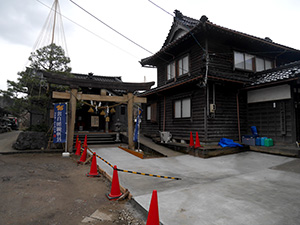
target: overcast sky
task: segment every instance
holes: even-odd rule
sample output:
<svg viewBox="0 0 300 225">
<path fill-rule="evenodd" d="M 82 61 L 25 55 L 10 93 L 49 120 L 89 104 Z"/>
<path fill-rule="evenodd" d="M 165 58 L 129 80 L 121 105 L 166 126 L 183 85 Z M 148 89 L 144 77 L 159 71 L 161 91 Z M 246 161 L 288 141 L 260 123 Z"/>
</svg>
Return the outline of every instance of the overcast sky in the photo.
<svg viewBox="0 0 300 225">
<path fill-rule="evenodd" d="M 72 0 L 116 30 L 137 43 L 148 51 L 138 47 L 116 33 L 83 11 L 69 0 L 59 0 L 63 19 L 64 29 L 68 50 L 68 55 L 71 59 L 72 72 L 86 74 L 92 71 L 95 75 L 114 76 L 122 76 L 122 80 L 126 82 L 143 82 L 145 76 L 147 81 L 156 81 L 156 69 L 142 68 L 139 63 L 141 59 L 152 55 L 147 51 L 155 53 L 160 50 L 166 38 L 173 21 L 171 16 L 157 7 L 147 0 Z M 274 42 L 294 48 L 300 49 L 300 31 L 299 27 L 300 15 L 300 0 L 254 0 L 248 1 L 229 0 L 151 0 L 172 14 L 176 8 L 185 15 L 199 20 L 202 15 L 206 15 L 210 21 L 216 24 L 262 38 L 270 37 Z M 54 0 L 0 0 L 0 60 L 1 64 L 0 71 L 0 89 L 7 89 L 7 79 L 16 81 L 18 72 L 23 71 L 28 62 L 28 58 L 32 52 L 48 16 L 50 9 L 44 5 L 51 7 Z"/>
</svg>

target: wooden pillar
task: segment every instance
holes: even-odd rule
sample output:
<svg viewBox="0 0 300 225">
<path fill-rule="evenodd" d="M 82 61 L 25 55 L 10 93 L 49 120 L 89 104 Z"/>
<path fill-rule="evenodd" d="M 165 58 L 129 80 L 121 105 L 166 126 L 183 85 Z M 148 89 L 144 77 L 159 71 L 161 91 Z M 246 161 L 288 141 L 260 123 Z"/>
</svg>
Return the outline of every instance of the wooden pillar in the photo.
<svg viewBox="0 0 300 225">
<path fill-rule="evenodd" d="M 133 103 L 134 101 L 132 92 L 127 94 L 128 100 L 127 108 L 128 120 L 128 148 L 132 150 L 134 150 L 135 146 L 134 148 L 133 135 Z"/>
<path fill-rule="evenodd" d="M 72 89 L 71 91 L 69 104 L 68 125 L 68 133 L 67 143 L 68 147 L 67 148 L 69 152 L 72 152 L 73 148 L 73 144 L 74 132 L 75 125 L 76 109 L 76 99 L 78 91 L 78 89 Z"/>
</svg>

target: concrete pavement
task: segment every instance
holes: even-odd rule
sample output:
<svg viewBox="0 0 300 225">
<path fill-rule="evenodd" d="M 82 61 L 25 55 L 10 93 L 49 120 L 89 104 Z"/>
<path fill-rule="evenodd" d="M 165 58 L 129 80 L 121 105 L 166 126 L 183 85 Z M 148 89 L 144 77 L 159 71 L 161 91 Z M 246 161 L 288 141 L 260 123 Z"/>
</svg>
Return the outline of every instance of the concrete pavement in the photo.
<svg viewBox="0 0 300 225">
<path fill-rule="evenodd" d="M 155 146 L 155 151 L 156 151 L 168 157 L 171 157 L 183 155 L 185 153 L 177 152 L 179 151 L 174 151 L 161 145 L 155 144 L 154 143 L 151 139 L 144 136 L 145 135 L 140 135 L 139 138 L 140 143 L 141 143 L 149 147 L 154 146 Z"/>
<path fill-rule="evenodd" d="M 90 147 L 101 157 L 122 169 L 167 176 L 179 177 L 183 180 L 171 180 L 118 172 L 120 184 L 129 189 L 135 199 L 144 209 L 148 210 L 152 193 L 155 188 L 158 192 L 159 210 L 160 220 L 163 224 L 170 225 L 183 224 L 194 225 L 233 225 L 250 224 L 295 225 L 300 223 L 300 166 L 300 159 L 265 154 L 253 152 L 248 152 L 206 159 L 199 158 L 187 155 L 163 158 L 140 159 L 116 147 L 96 148 Z M 99 159 L 97 159 L 99 166 L 112 176 L 113 169 Z"/>
<path fill-rule="evenodd" d="M 16 152 L 18 151 L 12 148 L 12 144 L 16 141 L 18 136 L 21 131 L 12 131 L 10 132 L 0 133 L 0 153 L 5 153 Z"/>
</svg>

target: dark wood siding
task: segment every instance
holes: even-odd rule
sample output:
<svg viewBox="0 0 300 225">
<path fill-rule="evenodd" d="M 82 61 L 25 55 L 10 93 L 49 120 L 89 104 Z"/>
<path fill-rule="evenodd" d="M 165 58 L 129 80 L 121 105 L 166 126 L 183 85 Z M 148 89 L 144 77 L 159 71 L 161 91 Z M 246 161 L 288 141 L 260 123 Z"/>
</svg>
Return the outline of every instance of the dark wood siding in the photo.
<svg viewBox="0 0 300 225">
<path fill-rule="evenodd" d="M 220 76 L 223 75 L 227 77 L 234 77 L 247 78 L 250 72 L 239 70 L 234 70 L 234 60 L 233 47 L 216 42 L 212 40 L 210 40 L 208 45 L 209 53 L 209 69 L 213 72 Z"/>
<path fill-rule="evenodd" d="M 189 52 L 190 62 L 190 72 L 191 74 L 196 73 L 202 72 L 202 71 L 205 66 L 205 61 L 203 57 L 204 52 L 198 45 L 194 45 L 190 50 Z"/>
<path fill-rule="evenodd" d="M 281 100 L 281 101 L 254 103 L 248 104 L 248 128 L 250 128 L 252 126 L 256 126 L 258 131 L 259 136 L 264 137 L 268 137 L 273 138 L 274 142 L 283 143 L 292 143 L 293 141 L 292 127 L 293 123 L 292 112 L 293 108 L 292 107 L 292 100 Z M 251 135 L 251 131 L 248 129 L 248 131 Z M 276 104 L 274 108 L 274 103 Z"/>
<path fill-rule="evenodd" d="M 164 85 L 166 83 L 167 75 L 167 64 L 164 64 L 157 67 L 157 85 L 158 87 Z"/>
<path fill-rule="evenodd" d="M 200 141 L 209 141 L 216 142 L 224 137 L 238 140 L 239 138 L 237 112 L 237 103 L 236 99 L 237 91 L 236 87 L 215 84 L 215 101 L 217 108 L 215 115 L 207 118 L 207 108 L 206 88 L 198 86 L 194 84 L 186 87 L 169 90 L 156 99 L 159 102 L 157 106 L 159 119 L 157 124 L 146 121 L 142 132 L 150 135 L 153 134 L 157 134 L 165 128 L 165 131 L 170 131 L 174 139 L 178 139 L 189 140 L 191 131 L 195 137 L 196 132 L 198 132 Z M 174 101 L 180 99 L 187 98 L 191 98 L 191 118 L 174 118 Z M 245 98 L 242 93 L 239 98 L 240 100 L 240 113 L 241 129 L 244 133 L 246 129 L 246 109 Z M 148 99 L 148 104 L 153 103 L 153 98 Z M 211 94 L 209 103 L 212 103 L 212 96 Z M 165 124 L 164 121 L 164 116 L 165 118 Z"/>
<path fill-rule="evenodd" d="M 166 131 L 170 131 L 175 139 L 183 139 L 188 140 L 191 132 L 195 135 L 196 132 L 200 133 L 198 138 L 203 139 L 204 135 L 203 114 L 204 110 L 203 109 L 204 106 L 203 89 L 197 88 L 191 89 L 187 89 L 186 91 L 178 93 L 174 93 L 174 95 L 168 95 L 166 103 Z M 191 98 L 191 118 L 174 118 L 174 101 L 184 98 Z"/>
<path fill-rule="evenodd" d="M 202 71 L 205 66 L 205 62 L 203 59 L 203 53 L 204 53 L 199 46 L 195 44 L 191 47 L 185 50 L 184 54 L 188 54 L 189 56 L 189 66 L 190 72 L 191 74 L 198 73 L 202 72 Z M 184 55 L 182 54 L 178 54 L 180 55 L 174 55 L 173 59 L 169 61 L 162 61 L 162 63 L 161 64 L 157 66 L 157 85 L 158 87 L 164 85 L 169 82 L 173 82 L 173 80 L 167 80 L 167 66 L 170 62 L 178 59 Z"/>
<path fill-rule="evenodd" d="M 156 96 L 152 96 L 152 98 L 148 98 L 147 100 L 147 104 L 143 104 L 142 106 L 143 112 L 141 126 L 141 133 L 146 134 L 151 136 L 156 135 L 158 135 L 158 131 L 160 130 L 159 126 L 161 115 L 159 112 L 160 107 L 161 103 L 157 97 Z M 147 120 L 147 107 L 152 105 L 156 105 L 156 121 L 151 120 Z"/>
<path fill-rule="evenodd" d="M 219 85 L 215 84 L 215 96 L 216 112 L 214 116 L 213 115 L 208 118 L 208 122 L 207 137 L 208 141 L 218 141 L 222 138 L 229 138 L 235 140 L 239 140 L 237 109 L 237 89 L 231 86 Z M 241 104 L 240 109 L 241 115 L 245 111 L 241 109 Z M 241 119 L 244 117 L 240 115 Z M 210 99 L 210 104 L 212 101 Z"/>
</svg>

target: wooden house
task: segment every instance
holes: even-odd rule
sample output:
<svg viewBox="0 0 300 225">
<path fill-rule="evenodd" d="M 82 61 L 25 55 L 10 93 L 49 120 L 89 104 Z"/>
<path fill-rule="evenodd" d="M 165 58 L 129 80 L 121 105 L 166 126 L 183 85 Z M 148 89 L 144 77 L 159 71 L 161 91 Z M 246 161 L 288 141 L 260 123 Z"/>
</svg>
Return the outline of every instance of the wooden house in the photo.
<svg viewBox="0 0 300 225">
<path fill-rule="evenodd" d="M 298 77 L 300 73 L 300 51 L 286 46 L 275 43 L 269 38 L 263 39 L 217 25 L 209 21 L 207 17 L 203 16 L 198 20 L 185 16 L 180 11 L 176 10 L 174 20 L 162 48 L 155 54 L 141 60 L 141 66 L 157 68 L 157 87 L 139 95 L 147 98 L 147 104 L 144 104 L 144 118 L 142 122 L 142 134 L 153 136 L 158 135 L 159 131 L 169 131 L 172 135 L 173 139 L 178 141 L 189 140 L 190 132 L 198 132 L 201 142 L 217 142 L 223 137 L 241 141 L 241 136 L 245 134 L 251 134 L 250 126 L 257 126 L 259 135 L 273 138 L 275 142 L 291 143 L 299 139 L 300 133 L 298 123 L 299 117 L 297 108 L 299 96 L 299 84 Z"/>
</svg>

